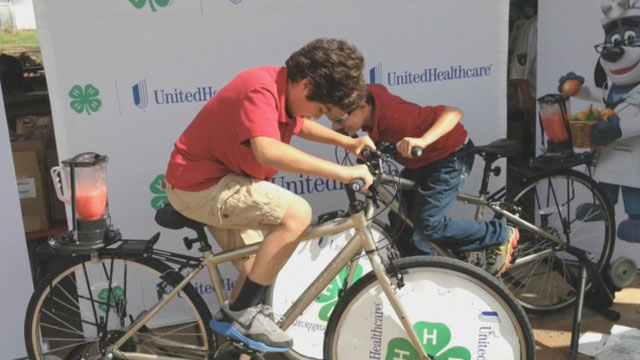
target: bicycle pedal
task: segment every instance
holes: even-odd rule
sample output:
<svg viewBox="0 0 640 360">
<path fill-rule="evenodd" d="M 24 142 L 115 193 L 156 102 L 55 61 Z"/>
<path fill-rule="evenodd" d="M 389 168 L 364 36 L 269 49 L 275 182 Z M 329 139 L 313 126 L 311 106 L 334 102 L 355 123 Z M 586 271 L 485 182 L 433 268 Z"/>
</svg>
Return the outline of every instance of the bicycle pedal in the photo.
<svg viewBox="0 0 640 360">
<path fill-rule="evenodd" d="M 229 340 L 221 345 L 216 351 L 213 356 L 213 360 L 230 360 L 243 359 L 260 360 L 264 360 L 263 353 L 252 349 L 240 342 L 233 340 Z"/>
</svg>

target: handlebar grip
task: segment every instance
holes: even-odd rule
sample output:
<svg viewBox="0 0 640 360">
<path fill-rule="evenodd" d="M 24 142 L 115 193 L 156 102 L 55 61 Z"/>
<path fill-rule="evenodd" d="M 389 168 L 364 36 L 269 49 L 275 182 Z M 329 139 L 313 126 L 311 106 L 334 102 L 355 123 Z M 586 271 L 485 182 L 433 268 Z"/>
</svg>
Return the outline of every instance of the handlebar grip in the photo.
<svg viewBox="0 0 640 360">
<path fill-rule="evenodd" d="M 422 155 L 422 151 L 423 149 L 419 147 L 413 147 L 411 150 L 411 156 L 415 158 L 416 157 L 421 157 Z"/>
<path fill-rule="evenodd" d="M 361 191 L 364 187 L 364 181 L 360 179 L 355 179 L 357 180 L 351 180 L 348 185 L 348 187 L 352 190 L 357 192 Z"/>
</svg>

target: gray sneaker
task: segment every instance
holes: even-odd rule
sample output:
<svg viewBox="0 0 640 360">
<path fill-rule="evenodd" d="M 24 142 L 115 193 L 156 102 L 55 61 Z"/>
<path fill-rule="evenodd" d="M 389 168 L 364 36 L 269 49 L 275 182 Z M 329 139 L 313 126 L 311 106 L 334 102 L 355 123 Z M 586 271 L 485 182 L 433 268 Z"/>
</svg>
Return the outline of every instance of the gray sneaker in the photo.
<svg viewBox="0 0 640 360">
<path fill-rule="evenodd" d="M 293 343 L 292 338 L 276 325 L 272 318 L 272 314 L 270 307 L 262 305 L 255 306 L 239 311 L 233 311 L 229 309 L 228 301 L 223 305 L 222 310 L 232 321 L 231 326 L 241 334 L 247 338 L 265 345 L 270 348 L 276 348 L 287 349 L 291 347 Z"/>
</svg>

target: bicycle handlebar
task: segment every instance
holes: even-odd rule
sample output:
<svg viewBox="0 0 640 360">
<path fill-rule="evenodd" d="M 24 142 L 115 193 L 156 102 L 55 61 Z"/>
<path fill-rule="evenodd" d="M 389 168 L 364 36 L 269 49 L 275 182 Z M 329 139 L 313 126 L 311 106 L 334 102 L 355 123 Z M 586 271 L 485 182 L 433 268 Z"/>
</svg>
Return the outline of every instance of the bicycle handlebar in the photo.
<svg viewBox="0 0 640 360">
<path fill-rule="evenodd" d="M 364 185 L 364 181 L 360 179 L 354 179 L 356 180 L 351 180 L 348 185 L 349 188 L 354 191 L 359 192 L 363 189 Z"/>
<path fill-rule="evenodd" d="M 377 142 L 376 145 L 377 151 L 386 154 L 393 156 L 398 154 L 397 148 L 395 144 L 386 142 Z M 413 158 L 422 156 L 423 149 L 419 147 L 413 147 L 411 150 L 411 156 Z M 364 148 L 367 149 L 369 148 Z"/>
<path fill-rule="evenodd" d="M 362 162 L 367 165 L 371 173 L 374 177 L 374 183 L 387 183 L 391 182 L 401 184 L 407 187 L 413 186 L 413 181 L 401 178 L 384 172 L 383 166 L 382 162 L 399 153 L 398 152 L 395 144 L 384 142 L 377 142 L 375 150 L 367 147 L 363 148 L 361 153 L 363 160 Z M 348 188 L 359 193 L 363 188 L 365 183 L 360 179 L 349 181 Z M 417 156 L 422 156 L 422 149 L 415 146 L 412 150 L 412 155 Z"/>
</svg>

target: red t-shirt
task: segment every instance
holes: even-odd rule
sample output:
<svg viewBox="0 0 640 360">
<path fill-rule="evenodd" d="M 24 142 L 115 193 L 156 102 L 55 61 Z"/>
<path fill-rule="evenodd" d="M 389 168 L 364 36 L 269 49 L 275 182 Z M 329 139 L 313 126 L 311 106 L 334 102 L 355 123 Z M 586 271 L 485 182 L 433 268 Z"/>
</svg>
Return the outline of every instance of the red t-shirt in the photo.
<svg viewBox="0 0 640 360">
<path fill-rule="evenodd" d="M 289 144 L 292 135 L 299 132 L 303 124 L 303 118 L 290 118 L 286 111 L 285 89 L 287 78 L 286 67 L 266 66 L 247 70 L 239 74 L 228 84 L 214 95 L 205 105 L 175 143 L 166 174 L 167 181 L 176 188 L 187 191 L 200 191 L 212 186 L 229 173 L 241 174 L 262 180 L 269 180 L 277 173 L 276 169 L 264 166 L 257 161 L 248 141 L 253 137 L 266 136 Z"/>
<path fill-rule="evenodd" d="M 406 137 L 420 138 L 432 126 L 444 110 L 444 106 L 421 106 L 407 101 L 390 93 L 382 84 L 369 84 L 367 89 L 372 93 L 374 100 L 374 123 L 369 135 L 374 141 L 382 141 L 394 144 Z M 425 148 L 421 157 L 415 158 L 407 158 L 397 155 L 394 159 L 407 168 L 414 169 L 424 166 L 446 157 L 452 153 L 463 144 L 467 136 L 467 132 L 462 124 L 458 123 L 452 130 Z"/>
</svg>

